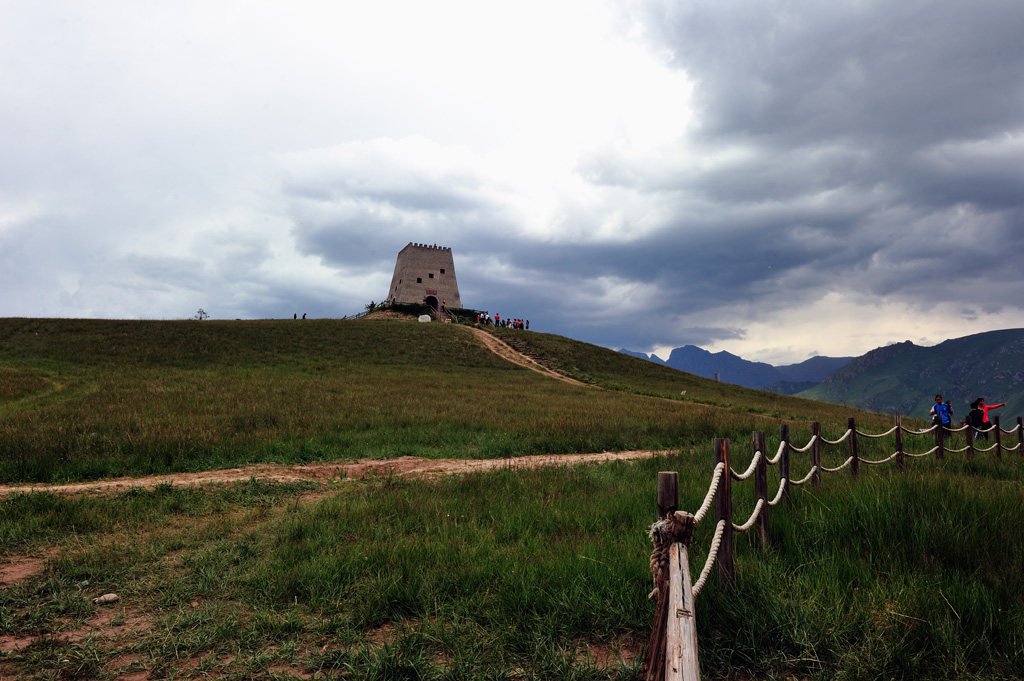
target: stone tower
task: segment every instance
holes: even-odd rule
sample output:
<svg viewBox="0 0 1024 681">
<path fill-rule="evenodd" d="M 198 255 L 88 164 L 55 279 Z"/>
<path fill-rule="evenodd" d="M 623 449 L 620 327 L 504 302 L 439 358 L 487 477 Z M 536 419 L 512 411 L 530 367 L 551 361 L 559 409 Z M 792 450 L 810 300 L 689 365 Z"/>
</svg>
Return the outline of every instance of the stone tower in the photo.
<svg viewBox="0 0 1024 681">
<path fill-rule="evenodd" d="M 424 303 L 437 310 L 442 302 L 449 308 L 462 308 L 455 272 L 453 257 L 451 248 L 410 243 L 399 252 L 387 300 L 400 303 Z"/>
</svg>

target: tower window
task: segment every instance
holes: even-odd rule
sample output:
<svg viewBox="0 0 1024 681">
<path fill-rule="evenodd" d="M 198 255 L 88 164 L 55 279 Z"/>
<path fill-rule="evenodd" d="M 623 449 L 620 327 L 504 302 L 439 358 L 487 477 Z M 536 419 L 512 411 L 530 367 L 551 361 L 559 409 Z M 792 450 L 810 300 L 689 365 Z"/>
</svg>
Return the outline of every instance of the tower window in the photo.
<svg viewBox="0 0 1024 681">
<path fill-rule="evenodd" d="M 422 283 L 422 279 L 421 277 L 417 277 L 417 283 Z"/>
<path fill-rule="evenodd" d="M 429 278 L 433 278 L 435 274 L 431 273 L 427 276 L 429 276 Z"/>
<path fill-rule="evenodd" d="M 440 269 L 440 274 L 444 274 L 445 273 L 445 269 L 443 268 Z"/>
</svg>

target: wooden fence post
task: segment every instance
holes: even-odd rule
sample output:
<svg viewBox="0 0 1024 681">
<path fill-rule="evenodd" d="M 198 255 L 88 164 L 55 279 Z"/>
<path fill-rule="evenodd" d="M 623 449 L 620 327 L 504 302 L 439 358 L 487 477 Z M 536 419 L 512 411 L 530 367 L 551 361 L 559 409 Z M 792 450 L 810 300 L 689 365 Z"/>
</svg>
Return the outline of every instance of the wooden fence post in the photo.
<svg viewBox="0 0 1024 681">
<path fill-rule="evenodd" d="M 717 558 L 718 572 L 719 578 L 723 585 L 731 587 L 734 583 L 733 539 L 733 508 L 731 494 L 730 444 L 728 439 L 716 438 L 714 442 L 715 456 L 715 465 L 721 462 L 725 465 L 716 496 L 716 528 L 720 521 L 725 521 L 724 528 Z"/>
<path fill-rule="evenodd" d="M 967 456 L 968 460 L 973 460 L 975 452 L 974 450 L 975 428 L 969 424 L 967 430 L 965 431 L 967 439 Z"/>
<path fill-rule="evenodd" d="M 994 416 L 994 425 L 995 445 L 996 443 L 995 451 L 997 458 L 1001 460 L 1002 458 L 1001 431 L 1000 420 L 999 416 Z"/>
<path fill-rule="evenodd" d="M 1018 447 L 1018 452 L 1019 456 L 1024 456 L 1024 417 L 1017 417 L 1017 425 Z"/>
<path fill-rule="evenodd" d="M 671 606 L 669 595 L 670 590 L 668 574 L 661 574 L 655 586 L 658 592 L 657 605 L 645 663 L 645 681 L 663 681 L 666 659 L 668 614 Z M 678 472 L 658 472 L 658 483 L 657 510 L 659 521 L 669 517 L 678 509 Z"/>
<path fill-rule="evenodd" d="M 849 451 L 851 459 L 851 475 L 856 479 L 859 475 L 859 458 L 855 418 L 850 416 L 847 424 L 850 432 L 849 441 Z"/>
<path fill-rule="evenodd" d="M 656 561 L 652 555 L 652 567 L 657 579 L 656 586 L 658 597 L 655 619 L 645 660 L 644 681 L 699 681 L 700 677 L 693 597 L 688 556 L 689 532 L 692 528 L 693 517 L 687 515 L 690 525 L 684 536 L 676 525 L 680 520 L 676 512 L 678 508 L 678 474 L 674 472 L 660 472 L 658 479 L 658 509 L 659 521 L 672 520 L 667 535 L 651 530 L 656 546 L 655 555 L 659 554 L 659 547 L 664 547 L 666 556 Z"/>
<path fill-rule="evenodd" d="M 659 520 L 667 517 L 675 512 L 678 508 L 679 499 L 678 492 L 678 472 L 659 472 L 658 477 L 658 491 L 657 508 Z"/>
<path fill-rule="evenodd" d="M 896 448 L 896 461 L 898 470 L 903 471 L 904 469 L 904 457 L 902 437 L 902 431 L 901 416 L 896 414 L 895 444 Z"/>
<path fill-rule="evenodd" d="M 781 456 L 779 464 L 779 471 L 780 477 L 785 479 L 782 499 L 787 506 L 791 505 L 790 484 L 790 459 L 789 436 L 789 427 L 786 423 L 780 425 Z"/>
<path fill-rule="evenodd" d="M 811 465 L 816 468 L 812 476 L 812 483 L 814 488 L 821 488 L 821 424 L 818 422 L 812 422 L 812 435 L 814 438 L 811 449 Z"/>
<path fill-rule="evenodd" d="M 945 428 L 940 422 L 935 432 L 936 458 L 938 460 L 944 459 L 944 450 Z"/>
<path fill-rule="evenodd" d="M 687 545 L 681 542 L 676 542 L 670 548 L 670 562 L 669 609 L 669 614 L 667 627 L 664 677 L 665 681 L 699 681 L 700 677 L 694 607 Z"/>
<path fill-rule="evenodd" d="M 754 431 L 753 436 L 753 443 L 755 451 L 762 452 L 754 471 L 754 479 L 756 500 L 764 502 L 756 523 L 755 540 L 758 546 L 763 547 L 769 545 L 769 526 L 768 522 L 769 508 L 767 465 L 766 439 L 764 431 Z"/>
</svg>

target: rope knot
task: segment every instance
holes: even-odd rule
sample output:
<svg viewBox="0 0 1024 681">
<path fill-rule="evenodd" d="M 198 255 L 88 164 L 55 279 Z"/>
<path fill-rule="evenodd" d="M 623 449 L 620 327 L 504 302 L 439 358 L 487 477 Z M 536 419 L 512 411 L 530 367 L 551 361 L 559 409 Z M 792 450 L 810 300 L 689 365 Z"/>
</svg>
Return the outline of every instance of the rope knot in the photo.
<svg viewBox="0 0 1024 681">
<path fill-rule="evenodd" d="M 677 511 L 652 524 L 649 534 L 654 545 L 650 560 L 650 564 L 654 583 L 654 588 L 647 598 L 654 600 L 658 598 L 661 586 L 667 579 L 669 559 L 669 550 L 672 544 L 679 542 L 688 546 L 696 523 L 695 517 L 691 514 L 681 511 Z"/>
<path fill-rule="evenodd" d="M 677 511 L 652 524 L 649 535 L 656 546 L 680 542 L 688 545 L 696 522 L 694 515 L 681 511 Z"/>
</svg>

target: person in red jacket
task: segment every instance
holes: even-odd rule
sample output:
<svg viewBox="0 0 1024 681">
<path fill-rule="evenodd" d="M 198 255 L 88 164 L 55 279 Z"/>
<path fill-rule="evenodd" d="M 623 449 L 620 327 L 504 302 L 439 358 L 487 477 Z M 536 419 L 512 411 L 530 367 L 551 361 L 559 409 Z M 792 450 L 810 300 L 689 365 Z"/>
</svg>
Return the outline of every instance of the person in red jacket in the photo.
<svg viewBox="0 0 1024 681">
<path fill-rule="evenodd" d="M 1003 403 L 992 405 L 986 405 L 983 398 L 978 398 L 978 407 L 982 412 L 982 419 L 983 423 L 982 427 L 987 430 L 992 427 L 988 414 L 989 410 L 997 409 L 1006 405 Z M 987 432 L 985 436 L 987 440 Z"/>
</svg>

